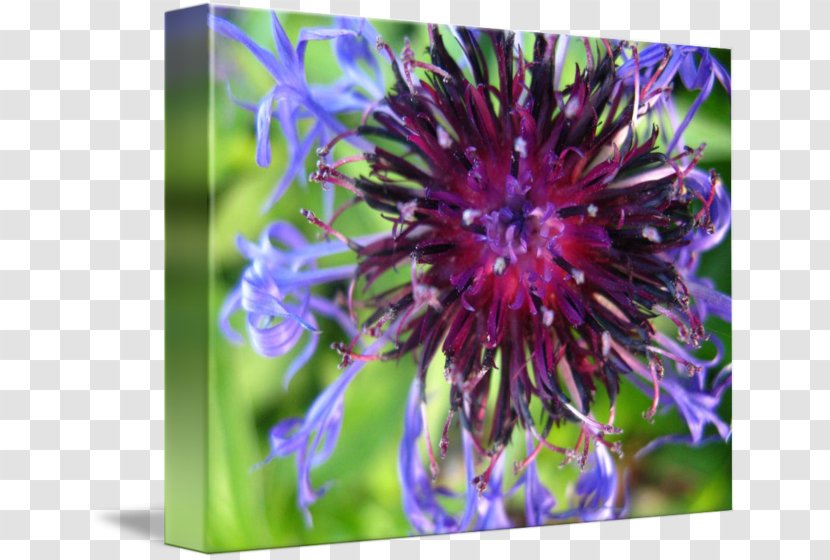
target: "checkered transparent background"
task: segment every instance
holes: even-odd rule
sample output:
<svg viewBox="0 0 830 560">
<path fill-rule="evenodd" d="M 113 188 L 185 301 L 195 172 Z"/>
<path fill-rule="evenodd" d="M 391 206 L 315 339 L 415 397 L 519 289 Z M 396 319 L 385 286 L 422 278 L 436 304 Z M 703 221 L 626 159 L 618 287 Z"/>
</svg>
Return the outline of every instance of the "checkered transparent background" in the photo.
<svg viewBox="0 0 830 560">
<path fill-rule="evenodd" d="M 3 3 L 0 13 L 0 426 L 0 557 L 14 559 L 93 558 L 192 558 L 200 555 L 163 546 L 163 11 L 179 6 L 179 1 L 128 2 L 35 0 Z M 822 0 L 515 0 L 282 0 L 272 7 L 416 20 L 559 31 L 733 48 L 734 485 L 734 512 L 269 551 L 248 552 L 226 558 L 446 558 L 451 557 L 518 558 L 659 558 L 830 558 L 830 392 L 830 2 Z M 242 6 L 268 7 L 268 1 L 243 1 Z"/>
</svg>

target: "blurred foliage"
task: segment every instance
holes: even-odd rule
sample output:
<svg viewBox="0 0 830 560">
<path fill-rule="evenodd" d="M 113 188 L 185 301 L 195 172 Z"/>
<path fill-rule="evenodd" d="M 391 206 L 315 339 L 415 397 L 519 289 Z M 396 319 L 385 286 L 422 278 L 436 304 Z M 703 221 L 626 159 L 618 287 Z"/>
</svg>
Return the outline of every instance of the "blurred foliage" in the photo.
<svg viewBox="0 0 830 560">
<path fill-rule="evenodd" d="M 293 459 L 280 459 L 252 472 L 251 468 L 268 454 L 268 430 L 278 421 L 291 416 L 302 416 L 314 397 L 338 376 L 338 356 L 327 347 L 344 336 L 336 325 L 323 321 L 320 351 L 285 389 L 281 374 L 293 356 L 269 360 L 255 354 L 248 345 L 234 346 L 215 328 L 212 334 L 213 367 L 210 377 L 209 535 L 212 547 L 224 549 L 268 547 L 405 536 L 412 532 L 402 512 L 397 470 L 398 446 L 402 432 L 404 403 L 414 370 L 411 360 L 367 366 L 347 391 L 344 424 L 336 452 L 312 476 L 316 486 L 332 481 L 329 492 L 312 507 L 314 526 L 306 529 L 296 505 L 296 472 Z M 274 84 L 268 74 L 241 45 L 217 37 L 213 165 L 215 196 L 211 317 L 216 317 L 224 298 L 236 284 L 244 263 L 235 246 L 236 236 L 257 239 L 264 225 L 277 219 L 291 221 L 312 240 L 319 234 L 297 212 L 302 207 L 321 212 L 320 185 L 292 186 L 276 208 L 263 212 L 264 203 L 283 172 L 284 141 L 277 126 L 272 124 L 273 165 L 265 170 L 255 164 L 254 115 L 231 102 L 227 89 L 229 83 L 236 97 L 254 103 Z M 686 433 L 685 425 L 675 411 L 658 416 L 652 425 L 641 418 L 651 399 L 625 383 L 617 407 L 617 424 L 625 429 L 623 468 L 630 468 L 633 487 L 631 516 L 642 516 L 727 509 L 731 507 L 730 445 L 716 444 L 694 449 L 668 446 L 635 465 L 631 460 L 635 451 L 659 434 Z M 729 186 L 730 182 L 730 125 L 728 96 L 718 88 L 687 132 L 687 142 L 708 142 L 702 165 L 716 168 Z M 540 474 L 556 495 L 561 509 L 568 505 L 568 488 L 578 475 L 576 467 L 560 468 L 561 456 L 543 452 L 538 459 Z M 408 36 L 417 54 L 426 49 L 425 26 L 379 21 L 374 23 L 384 38 L 398 51 Z M 700 270 L 723 291 L 730 292 L 730 239 L 704 257 Z M 223 12 L 263 46 L 273 48 L 268 12 L 235 10 Z M 327 43 L 312 43 L 307 52 L 309 79 L 331 82 L 339 71 Z M 359 204 L 337 222 L 347 234 L 381 231 L 389 226 L 378 215 Z M 431 432 L 439 433 L 446 414 L 447 400 L 440 364 L 435 364 L 427 386 L 431 401 Z M 330 18 L 298 14 L 281 14 L 281 20 L 292 39 L 302 27 L 328 25 Z M 464 474 L 459 458 L 451 453 L 442 464 L 442 478 L 450 486 L 461 487 Z M 508 466 L 525 453 L 521 436 L 507 459 L 506 485 L 516 480 Z M 714 321 L 708 326 L 725 338 L 727 349 L 726 361 L 731 361 L 730 325 Z M 565 426 L 551 436 L 556 443 L 574 442 L 576 427 Z M 676 93 L 681 110 L 689 105 L 697 92 L 685 92 L 680 85 Z M 508 503 L 512 515 L 523 518 L 520 492 Z M 567 68 L 580 60 L 573 41 Z M 451 434 L 451 447 L 460 448 L 457 427 Z M 731 403 L 723 403 L 723 416 L 729 420 Z M 717 54 L 728 67 L 728 51 Z M 233 323 L 243 331 L 241 315 Z M 349 259 L 346 254 L 329 262 Z M 345 285 L 330 289 L 344 291 Z"/>
</svg>

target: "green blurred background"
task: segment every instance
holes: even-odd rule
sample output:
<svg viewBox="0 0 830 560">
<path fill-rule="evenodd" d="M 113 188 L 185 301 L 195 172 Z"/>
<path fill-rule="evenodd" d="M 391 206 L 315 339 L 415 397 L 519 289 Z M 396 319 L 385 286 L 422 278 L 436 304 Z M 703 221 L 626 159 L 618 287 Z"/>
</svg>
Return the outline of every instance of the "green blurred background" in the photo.
<svg viewBox="0 0 830 560">
<path fill-rule="evenodd" d="M 208 533 L 211 549 L 253 548 L 407 536 L 411 531 L 402 511 L 397 471 L 398 446 L 403 427 L 403 410 L 414 370 L 411 360 L 367 366 L 347 391 L 343 428 L 337 449 L 329 461 L 312 472 L 315 487 L 332 480 L 328 493 L 311 508 L 315 526 L 306 529 L 296 503 L 296 472 L 293 458 L 279 459 L 252 473 L 251 468 L 268 454 L 268 429 L 284 418 L 303 415 L 312 400 L 339 375 L 338 357 L 328 344 L 345 339 L 338 326 L 325 320 L 320 324 L 324 332 L 316 355 L 284 390 L 282 374 L 294 354 L 273 360 L 260 357 L 247 345 L 231 345 L 213 325 L 212 340 L 213 363 L 209 391 L 209 489 Z M 233 104 L 226 93 L 228 81 L 237 97 L 254 102 L 274 85 L 271 78 L 243 46 L 217 36 L 216 57 L 213 170 L 216 191 L 213 242 L 214 271 L 211 317 L 217 317 L 219 307 L 238 281 L 244 262 L 234 246 L 237 234 L 257 240 L 264 225 L 275 220 L 290 220 L 313 240 L 319 233 L 297 213 L 303 207 L 322 213 L 320 185 L 292 186 L 275 208 L 263 213 L 263 205 L 284 171 L 285 144 L 276 124 L 272 128 L 273 163 L 269 169 L 259 168 L 255 162 L 254 115 Z M 634 465 L 631 460 L 635 452 L 657 435 L 688 432 L 676 412 L 658 415 L 652 425 L 641 418 L 651 399 L 624 382 L 617 408 L 617 425 L 622 426 L 625 455 L 619 466 L 630 470 L 632 489 L 632 517 L 727 509 L 731 507 L 731 445 L 713 444 L 694 449 L 670 445 Z M 730 182 L 730 117 L 728 96 L 718 87 L 685 135 L 688 145 L 708 143 L 702 165 L 716 168 L 728 186 Z M 543 452 L 538 459 L 540 475 L 554 492 L 562 509 L 568 505 L 568 488 L 578 475 L 577 467 L 558 468 L 562 457 Z M 227 10 L 219 15 L 235 22 L 262 46 L 273 49 L 268 11 Z M 374 25 L 397 52 L 407 36 L 419 56 L 426 46 L 425 26 L 379 21 Z M 438 362 L 428 381 L 433 441 L 437 442 L 447 409 L 446 385 Z M 340 72 L 326 42 L 309 46 L 307 71 L 310 81 L 332 82 Z M 723 291 L 730 293 L 730 242 L 728 238 L 720 247 L 705 256 L 701 269 Z M 337 222 L 347 235 L 386 230 L 389 224 L 360 204 Z M 302 27 L 330 25 L 329 17 L 282 13 L 280 19 L 293 40 Z M 459 490 L 464 484 L 460 459 L 451 453 L 442 464 L 441 481 Z M 713 319 L 707 327 L 726 342 L 725 363 L 731 361 L 731 326 Z M 521 435 L 507 461 L 506 484 L 516 480 L 509 467 L 525 448 Z M 553 441 L 563 444 L 574 441 L 576 429 L 567 427 L 554 434 Z M 678 85 L 676 96 L 683 111 L 695 96 Z M 523 518 L 520 492 L 508 503 L 509 511 Z M 581 53 L 573 44 L 564 83 Z M 721 416 L 730 420 L 731 400 L 725 399 Z M 451 447 L 460 448 L 457 427 L 451 434 Z M 717 51 L 718 58 L 729 67 L 729 51 Z M 243 333 L 243 317 L 239 313 L 232 322 Z M 344 291 L 346 285 L 329 288 L 327 296 Z M 325 262 L 348 262 L 346 255 Z M 596 410 L 603 411 L 603 394 Z"/>
</svg>

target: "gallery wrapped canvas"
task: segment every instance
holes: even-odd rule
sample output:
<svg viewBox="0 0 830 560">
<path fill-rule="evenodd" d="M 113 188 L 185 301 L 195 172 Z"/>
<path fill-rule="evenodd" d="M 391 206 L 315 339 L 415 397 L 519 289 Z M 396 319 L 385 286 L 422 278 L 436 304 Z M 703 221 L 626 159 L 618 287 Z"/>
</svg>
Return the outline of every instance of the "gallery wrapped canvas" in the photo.
<svg viewBox="0 0 830 560">
<path fill-rule="evenodd" d="M 731 355 L 730 240 L 730 57 L 726 50 L 560 35 L 203 6 L 166 14 L 166 539 L 169 544 L 213 552 L 722 510 L 731 508 L 730 417 Z"/>
</svg>

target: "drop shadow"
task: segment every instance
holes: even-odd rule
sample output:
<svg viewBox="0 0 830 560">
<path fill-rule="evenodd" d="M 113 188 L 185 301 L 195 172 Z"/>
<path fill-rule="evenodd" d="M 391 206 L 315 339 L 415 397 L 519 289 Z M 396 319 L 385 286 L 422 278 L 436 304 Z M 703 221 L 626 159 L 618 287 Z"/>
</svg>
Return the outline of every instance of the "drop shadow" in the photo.
<svg viewBox="0 0 830 560">
<path fill-rule="evenodd" d="M 152 540 L 163 541 L 164 514 L 163 510 L 155 510 L 151 509 L 143 510 L 133 510 L 111 511 L 101 512 L 101 518 L 106 522 L 121 529 L 121 539 L 140 540 Z"/>
</svg>

